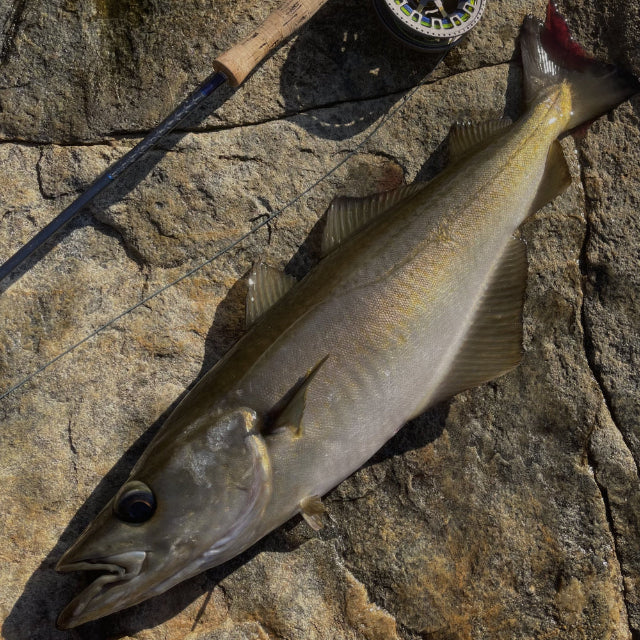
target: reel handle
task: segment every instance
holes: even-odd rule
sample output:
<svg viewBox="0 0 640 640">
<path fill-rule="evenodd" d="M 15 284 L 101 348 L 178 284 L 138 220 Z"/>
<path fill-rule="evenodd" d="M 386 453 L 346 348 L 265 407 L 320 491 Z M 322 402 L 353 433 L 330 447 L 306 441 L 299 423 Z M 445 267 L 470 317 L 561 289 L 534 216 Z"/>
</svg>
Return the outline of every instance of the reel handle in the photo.
<svg viewBox="0 0 640 640">
<path fill-rule="evenodd" d="M 213 63 L 215 69 L 225 74 L 230 85 L 235 87 L 241 84 L 257 65 L 284 40 L 305 23 L 325 4 L 327 0 L 285 0 L 277 9 L 273 11 L 257 29 L 245 39 L 228 50 L 218 57 Z"/>
</svg>

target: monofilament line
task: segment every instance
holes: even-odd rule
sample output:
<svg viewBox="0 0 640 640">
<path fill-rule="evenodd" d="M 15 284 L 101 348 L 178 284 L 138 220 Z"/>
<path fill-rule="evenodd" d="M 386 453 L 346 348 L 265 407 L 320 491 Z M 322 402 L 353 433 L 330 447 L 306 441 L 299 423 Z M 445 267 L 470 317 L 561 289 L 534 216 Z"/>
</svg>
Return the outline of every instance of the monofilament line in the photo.
<svg viewBox="0 0 640 640">
<path fill-rule="evenodd" d="M 271 214 L 239 237 L 218 251 L 212 256 L 174 280 L 123 311 L 56 356 L 9 388 L 0 395 L 0 400 L 2 400 L 23 386 L 35 377 L 66 356 L 129 314 L 172 287 L 188 278 L 230 251 L 260 229 L 270 223 L 303 198 L 325 180 L 332 175 L 353 156 L 399 111 L 428 80 L 430 74 L 425 79 L 408 91 L 396 105 L 385 114 L 373 128 L 344 158 L 339 161 L 326 173 L 277 211 Z M 436 68 L 444 56 L 444 53 L 433 68 Z"/>
</svg>

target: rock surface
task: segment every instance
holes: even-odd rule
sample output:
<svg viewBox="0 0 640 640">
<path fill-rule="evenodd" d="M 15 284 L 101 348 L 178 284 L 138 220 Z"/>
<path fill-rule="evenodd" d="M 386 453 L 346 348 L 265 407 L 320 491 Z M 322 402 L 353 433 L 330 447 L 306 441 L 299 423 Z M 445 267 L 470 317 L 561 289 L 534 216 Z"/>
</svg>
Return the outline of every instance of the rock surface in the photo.
<svg viewBox="0 0 640 640">
<path fill-rule="evenodd" d="M 335 195 L 360 195 L 431 177 L 446 161 L 442 143 L 452 121 L 518 115 L 520 83 L 515 41 L 524 14 L 544 15 L 544 1 L 489 1 L 486 18 L 415 93 L 404 92 L 424 79 L 434 61 L 396 45 L 356 0 L 331 1 L 235 93 L 225 88 L 56 240 L 0 288 L 0 395 L 134 304 L 141 305 L 0 400 L 0 549 L 2 637 L 8 640 L 63 638 L 361 640 L 463 640 L 529 638 L 595 640 L 640 638 L 640 297 L 640 178 L 638 96 L 594 124 L 582 142 L 563 141 L 574 179 L 572 188 L 523 225 L 530 260 L 523 363 L 508 376 L 452 398 L 407 426 L 370 462 L 325 498 L 332 518 L 318 534 L 297 518 L 230 563 L 177 586 L 165 595 L 71 632 L 55 631 L 55 617 L 79 589 L 83 579 L 54 573 L 54 563 L 115 491 L 175 401 L 241 335 L 246 271 L 259 258 L 300 276 L 317 260 L 320 216 Z M 9 256 L 169 111 L 209 70 L 210 61 L 277 6 L 272 0 L 242 10 L 230 0 L 0 0 L 0 261 Z M 637 21 L 620 17 L 620 3 L 560 2 L 587 50 L 640 71 Z M 282 214 L 228 250 L 230 244 L 283 206 Z M 146 298 L 216 255 L 215 260 L 151 299 Z"/>
</svg>

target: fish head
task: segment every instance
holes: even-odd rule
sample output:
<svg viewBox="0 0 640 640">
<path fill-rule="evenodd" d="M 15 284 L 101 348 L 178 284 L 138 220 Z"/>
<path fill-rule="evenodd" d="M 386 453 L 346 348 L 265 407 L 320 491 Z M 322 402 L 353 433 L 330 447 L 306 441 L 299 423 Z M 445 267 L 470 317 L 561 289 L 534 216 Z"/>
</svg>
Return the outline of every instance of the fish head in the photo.
<svg viewBox="0 0 640 640">
<path fill-rule="evenodd" d="M 59 628 L 70 628 L 115 612 L 163 592 L 178 582 L 229 559 L 255 541 L 254 533 L 271 494 L 271 472 L 268 454 L 262 438 L 255 430 L 257 419 L 254 411 L 242 408 L 199 420 L 180 432 L 170 443 L 161 431 L 147 449 L 125 483 L 57 564 L 57 571 L 96 570 L 106 572 L 99 576 L 62 611 L 58 620 Z"/>
</svg>

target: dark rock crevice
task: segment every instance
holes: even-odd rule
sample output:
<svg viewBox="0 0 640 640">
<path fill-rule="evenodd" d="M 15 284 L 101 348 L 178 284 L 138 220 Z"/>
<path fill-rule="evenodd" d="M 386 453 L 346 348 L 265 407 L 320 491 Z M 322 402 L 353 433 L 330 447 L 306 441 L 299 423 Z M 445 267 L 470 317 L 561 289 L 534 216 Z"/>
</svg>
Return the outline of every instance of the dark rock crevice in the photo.
<svg viewBox="0 0 640 640">
<path fill-rule="evenodd" d="M 77 464 L 78 452 L 74 442 L 72 430 L 72 419 L 70 418 L 67 424 L 67 436 L 69 447 L 71 451 L 72 455 L 72 463 L 74 474 L 74 479 L 77 487 L 78 481 L 78 468 Z"/>
<path fill-rule="evenodd" d="M 213 124 L 205 124 L 201 126 L 177 126 L 172 132 L 167 134 L 156 147 L 164 152 L 173 150 L 171 145 L 166 145 L 166 141 L 171 135 L 206 134 L 224 132 L 237 129 L 252 128 L 288 120 L 302 116 L 309 116 L 326 111 L 331 111 L 345 107 L 394 99 L 400 99 L 408 93 L 421 86 L 443 82 L 450 82 L 452 78 L 476 73 L 480 71 L 511 63 L 507 60 L 491 64 L 486 64 L 481 67 L 450 73 L 446 76 L 433 78 L 429 77 L 422 79 L 419 83 L 384 93 L 343 100 L 330 101 L 293 111 L 286 111 L 273 117 L 229 123 Z M 111 145 L 121 142 L 134 141 L 149 134 L 154 129 L 133 129 L 125 131 L 115 130 L 105 133 L 101 139 L 55 140 L 29 140 L 17 137 L 0 139 L 0 145 L 12 144 L 26 146 L 39 146 L 43 145 L 63 147 L 87 147 Z"/>
<path fill-rule="evenodd" d="M 633 629 L 632 621 L 628 606 L 629 596 L 625 582 L 626 574 L 619 547 L 619 538 L 617 533 L 608 490 L 606 486 L 598 479 L 598 470 L 600 465 L 591 452 L 590 447 L 590 443 L 587 443 L 587 459 L 590 467 L 594 469 L 594 480 L 600 494 L 605 511 L 608 527 L 610 531 L 613 542 L 613 549 L 622 580 L 623 601 L 626 613 L 627 621 L 631 634 L 638 633 L 638 631 Z"/>
<path fill-rule="evenodd" d="M 585 359 L 592 377 L 598 387 L 607 416 L 614 429 L 618 432 L 620 439 L 634 463 L 636 474 L 640 475 L 638 464 L 632 453 L 632 449 L 617 419 L 614 402 L 601 373 L 596 356 L 596 342 L 591 330 L 586 304 L 590 292 L 588 286 L 591 270 L 588 251 L 592 235 L 591 217 L 593 213 L 588 197 L 585 197 L 584 211 L 586 224 L 584 238 L 579 257 L 579 264 L 582 277 L 581 281 L 582 297 L 580 308 L 580 319 L 583 335 L 583 348 Z M 585 446 L 586 460 L 594 472 L 593 477 L 604 507 L 607 522 L 613 543 L 613 550 L 622 580 L 621 586 L 627 622 L 632 640 L 640 640 L 640 631 L 635 627 L 632 613 L 634 596 L 629 591 L 627 580 L 632 577 L 625 562 L 624 543 L 616 525 L 615 506 L 613 506 L 608 485 L 609 469 L 602 469 L 601 456 L 594 449 L 594 433 L 601 427 L 595 424 L 588 434 Z M 584 192 L 587 193 L 583 164 L 582 162 L 580 178 Z"/>
<path fill-rule="evenodd" d="M 585 211 L 586 229 L 583 244 L 580 251 L 579 262 L 582 279 L 582 302 L 580 312 L 583 331 L 583 343 L 585 358 L 593 377 L 597 384 L 612 422 L 619 431 L 626 446 L 631 454 L 633 450 L 622 428 L 620 428 L 612 396 L 603 378 L 596 356 L 597 351 L 594 338 L 591 331 L 591 325 L 588 318 L 585 302 L 589 295 L 588 285 L 592 272 L 588 254 L 588 249 L 591 239 L 592 230 L 590 219 L 592 213 L 588 198 L 585 198 Z M 585 194 L 587 191 L 584 173 L 581 166 L 581 180 Z M 640 468 L 634 456 L 638 478 L 640 476 Z"/>
<path fill-rule="evenodd" d="M 44 156 L 45 152 L 43 148 L 40 148 L 40 155 L 36 164 L 35 168 L 37 181 L 39 192 L 41 196 L 44 201 L 48 201 L 55 200 L 55 197 L 48 194 L 43 181 L 42 168 L 42 163 Z"/>
<path fill-rule="evenodd" d="M 13 51 L 17 32 L 21 23 L 26 6 L 27 0 L 15 0 L 11 8 L 3 26 L 3 34 L 2 45 L 0 48 L 0 66 L 4 65 Z"/>
</svg>

